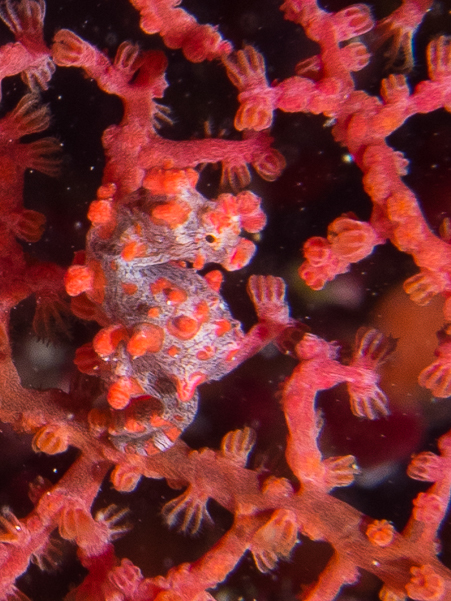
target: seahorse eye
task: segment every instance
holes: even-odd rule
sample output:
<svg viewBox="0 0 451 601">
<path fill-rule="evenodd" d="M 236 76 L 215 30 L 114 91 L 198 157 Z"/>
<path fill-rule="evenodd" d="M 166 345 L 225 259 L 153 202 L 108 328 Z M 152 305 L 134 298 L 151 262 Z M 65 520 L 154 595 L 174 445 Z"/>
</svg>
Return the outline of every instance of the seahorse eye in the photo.
<svg viewBox="0 0 451 601">
<path fill-rule="evenodd" d="M 210 243 L 211 244 L 215 242 L 216 240 L 216 238 L 212 235 L 206 235 L 205 238 L 206 242 Z"/>
</svg>

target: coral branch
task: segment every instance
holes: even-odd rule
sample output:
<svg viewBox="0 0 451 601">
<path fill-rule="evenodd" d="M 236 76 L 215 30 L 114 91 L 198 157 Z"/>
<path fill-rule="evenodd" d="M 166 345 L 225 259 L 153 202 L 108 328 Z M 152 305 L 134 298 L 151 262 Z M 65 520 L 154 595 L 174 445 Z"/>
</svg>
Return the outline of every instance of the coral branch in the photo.
<svg viewBox="0 0 451 601">
<path fill-rule="evenodd" d="M 78 567 L 58 597 L 70 601 L 209 601 L 236 594 L 226 590 L 233 578 L 239 598 L 259 598 L 258 589 L 246 590 L 248 558 L 262 575 L 263 587 L 286 581 L 286 591 L 264 594 L 313 601 L 334 601 L 350 586 L 356 599 L 372 598 L 362 573 L 373 574 L 381 601 L 444 601 L 451 598 L 451 569 L 447 566 L 446 521 L 451 492 L 451 431 L 443 413 L 426 416 L 424 396 L 451 397 L 451 234 L 447 207 L 430 207 L 413 176 L 417 166 L 411 143 L 419 120 L 440 111 L 444 132 L 451 107 L 451 43 L 441 29 L 424 50 L 427 67 L 409 74 L 422 50 L 415 37 L 423 22 L 429 27 L 443 7 L 428 0 L 406 0 L 377 23 L 378 8 L 356 3 L 334 12 L 311 0 L 285 0 L 271 19 L 277 31 L 268 53 L 263 9 L 254 15 L 251 2 L 227 26 L 226 10 L 217 3 L 201 7 L 215 14 L 236 50 L 216 26 L 202 23 L 201 8 L 192 3 L 193 15 L 177 0 L 129 0 L 118 20 L 132 41 L 122 41 L 112 25 L 120 5 L 114 2 L 98 24 L 87 14 L 78 26 L 49 0 L 48 16 L 43 0 L 4 0 L 0 16 L 12 41 L 0 46 L 0 80 L 5 108 L 0 124 L 0 415 L 5 465 L 0 514 L 0 601 L 28 601 L 33 562 L 42 570 L 53 570 L 71 560 L 66 548 L 76 548 Z M 347 351 L 350 315 L 368 323 L 383 312 L 374 302 L 396 270 L 388 259 L 373 293 L 371 279 L 383 253 L 412 262 L 403 289 L 418 306 L 425 307 L 438 295 L 444 297 L 444 323 L 433 363 L 417 362 L 422 392 L 402 389 L 397 380 L 383 373 L 385 360 L 406 372 L 393 337 L 370 325 L 358 328 L 353 353 Z M 359 487 L 389 482 L 413 451 L 407 476 L 422 483 L 407 502 L 396 499 L 389 508 L 366 505 L 373 518 L 360 511 Z M 335 152 L 306 150 L 304 133 L 310 126 L 319 140 L 340 146 L 341 173 L 362 173 L 362 188 L 343 187 L 344 202 L 328 203 L 342 177 L 321 167 Z M 49 363 L 63 362 L 69 345 L 56 352 L 59 335 L 74 333 L 73 363 L 55 372 L 58 389 L 24 377 L 24 360 L 34 352 Z M 20 486 L 32 471 L 41 474 L 29 485 L 29 498 L 16 506 L 6 463 L 22 466 L 23 448 L 39 457 L 21 473 Z M 331 322 L 296 281 L 297 264 L 286 249 L 302 245 L 304 258 L 298 274 L 339 317 Z M 80 154 L 69 156 L 84 121 L 98 131 L 99 156 L 93 159 L 85 137 Z M 315 180 L 315 198 L 328 221 L 307 226 L 314 213 L 306 193 Z M 436 447 L 414 448 L 429 425 L 441 433 Z M 185 134 L 181 117 L 192 103 L 200 106 Z M 65 127 L 60 117 L 73 99 L 70 112 L 87 111 Z M 402 127 L 410 132 L 408 151 L 395 148 Z M 395 423 L 399 451 L 391 452 L 389 430 Z M 240 304 L 246 288 L 257 319 Z M 223 129 L 217 138 L 207 137 L 219 115 Z M 73 174 L 87 155 L 90 169 L 79 178 Z M 152 496 L 160 514 L 149 530 Z M 314 549 L 329 549 L 315 568 Z M 297 565 L 305 561 L 310 580 L 306 583 Z M 77 94 L 66 92 L 65 82 L 77 81 Z M 182 536 L 198 537 L 185 552 Z M 398 517 L 399 506 L 411 507 L 410 516 Z M 443 175 L 434 191 L 444 196 Z M 119 499 L 129 492 L 131 511 Z M 398 427 L 400 416 L 417 424 Z M 369 444 L 374 465 L 364 455 Z M 166 550 L 174 539 L 181 549 Z M 272 192 L 279 177 L 282 192 Z M 68 206 L 75 195 L 81 207 Z M 215 178 L 210 164 L 222 168 Z M 45 216 L 43 197 L 51 200 Z M 294 184 L 299 198 L 288 196 Z M 333 412 L 341 416 L 334 430 Z M 439 535 L 446 543 L 440 556 Z M 244 392 L 249 373 L 253 384 Z M 28 327 L 21 316 L 29 310 Z"/>
</svg>

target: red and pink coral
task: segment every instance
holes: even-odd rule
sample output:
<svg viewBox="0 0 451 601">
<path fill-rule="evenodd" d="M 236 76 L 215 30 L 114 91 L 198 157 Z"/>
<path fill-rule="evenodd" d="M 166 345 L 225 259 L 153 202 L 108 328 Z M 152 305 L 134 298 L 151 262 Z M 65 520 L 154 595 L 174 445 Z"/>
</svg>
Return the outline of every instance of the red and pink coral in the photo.
<svg viewBox="0 0 451 601">
<path fill-rule="evenodd" d="M 430 393 L 441 398 L 451 395 L 450 316 L 449 150 L 436 131 L 426 159 L 440 185 L 437 202 L 413 174 L 422 171 L 412 143 L 423 120 L 448 133 L 451 102 L 451 42 L 444 35 L 444 2 L 405 0 L 388 15 L 380 7 L 332 2 L 321 7 L 315 0 L 284 0 L 278 12 L 271 2 L 183 5 L 177 0 L 115 0 L 114 7 L 61 4 L 39 0 L 4 0 L 0 14 L 11 41 L 0 47 L 0 73 L 4 114 L 0 122 L 1 224 L 0 419 L 5 425 L 3 453 L 17 471 L 3 487 L 0 521 L 0 600 L 203 601 L 214 598 L 281 598 L 326 601 L 340 598 L 443 601 L 451 597 L 446 517 L 451 487 L 449 412 L 442 400 L 439 419 L 427 409 Z M 406 369 L 395 353 L 397 327 L 385 328 L 374 298 L 407 273 L 404 289 L 419 307 L 431 306 L 440 294 L 445 300 L 436 359 L 420 357 L 416 376 L 422 388 L 402 388 L 384 375 L 386 363 Z M 58 368 L 51 383 L 28 374 L 25 355 L 37 347 L 58 361 L 64 353 L 75 357 Z M 414 455 L 407 470 L 409 478 L 428 484 L 392 492 L 391 481 L 428 432 L 439 445 Z M 372 505 L 368 496 L 390 496 L 386 506 Z M 47 579 L 40 573 L 61 568 L 61 577 Z M 258 320 L 246 308 L 246 286 Z M 313 289 L 325 291 L 312 297 L 296 273 Z M 72 331 L 73 347 L 61 339 Z M 37 339 L 52 340 L 48 350 Z M 357 331 L 351 355 L 351 330 Z M 199 534 L 192 544 L 182 537 Z"/>
</svg>

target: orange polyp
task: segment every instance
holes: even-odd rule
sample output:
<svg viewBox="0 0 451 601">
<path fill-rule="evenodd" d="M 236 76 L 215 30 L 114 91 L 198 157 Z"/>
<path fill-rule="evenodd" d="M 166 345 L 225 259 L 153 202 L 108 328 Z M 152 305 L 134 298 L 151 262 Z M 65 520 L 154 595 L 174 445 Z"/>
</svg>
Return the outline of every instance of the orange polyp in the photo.
<svg viewBox="0 0 451 601">
<path fill-rule="evenodd" d="M 231 350 L 227 355 L 225 359 L 226 362 L 230 362 L 235 360 L 237 353 L 238 355 L 239 349 L 233 349 L 235 350 Z"/>
<path fill-rule="evenodd" d="M 196 319 L 197 320 L 201 323 L 205 323 L 208 319 L 209 315 L 209 308 L 207 302 L 203 300 L 196 306 L 194 314 Z"/>
<path fill-rule="evenodd" d="M 161 311 L 159 307 L 152 307 L 148 310 L 147 315 L 150 318 L 156 318 L 160 315 Z"/>
<path fill-rule="evenodd" d="M 386 520 L 376 520 L 369 524 L 365 532 L 371 544 L 381 547 L 385 547 L 391 544 L 395 537 L 395 530 L 392 524 Z"/>
<path fill-rule="evenodd" d="M 195 169 L 189 168 L 185 170 L 185 172 L 189 183 L 194 189 L 197 184 L 199 178 L 199 174 Z"/>
<path fill-rule="evenodd" d="M 198 385 L 199 385 L 206 380 L 206 374 L 199 372 L 195 372 L 185 379 L 183 380 L 176 379 L 176 383 L 177 393 L 179 397 L 180 401 L 185 402 L 191 400 Z"/>
<path fill-rule="evenodd" d="M 99 310 L 98 305 L 91 300 L 85 293 L 84 293 L 72 298 L 70 303 L 71 309 L 74 315 L 82 319 L 89 320 L 95 320 L 101 323 L 99 320 Z"/>
<path fill-rule="evenodd" d="M 150 217 L 153 222 L 158 225 L 166 225 L 171 228 L 174 228 L 186 222 L 191 212 L 190 208 L 186 203 L 171 201 L 170 202 L 158 204 L 152 209 Z"/>
<path fill-rule="evenodd" d="M 92 290 L 94 282 L 94 274 L 91 268 L 85 265 L 72 265 L 67 271 L 65 277 L 65 287 L 69 296 L 77 296 L 83 292 L 87 292 Z"/>
<path fill-rule="evenodd" d="M 238 206 L 236 197 L 231 194 L 221 194 L 218 200 L 220 201 L 219 207 L 223 214 L 222 216 L 222 220 L 224 224 L 228 222 L 232 219 L 238 216 Z"/>
<path fill-rule="evenodd" d="M 164 431 L 165 435 L 168 437 L 171 442 L 175 442 L 179 437 L 181 433 L 180 429 L 174 426 Z"/>
<path fill-rule="evenodd" d="M 250 241 L 246 239 L 241 239 L 235 250 L 229 259 L 229 263 L 227 267 L 230 270 L 235 270 L 240 269 L 248 264 L 255 251 L 255 245 Z"/>
<path fill-rule="evenodd" d="M 130 339 L 127 345 L 127 351 L 134 357 L 138 357 L 143 355 L 147 352 L 158 352 L 162 347 L 164 339 L 164 332 L 162 328 L 151 324 L 141 324 Z"/>
<path fill-rule="evenodd" d="M 130 400 L 131 388 L 128 384 L 128 382 L 118 381 L 111 386 L 108 392 L 107 398 L 108 402 L 112 408 L 119 410 L 124 408 L 128 405 Z"/>
<path fill-rule="evenodd" d="M 175 288 L 175 287 L 168 291 L 169 292 L 164 291 L 168 302 L 171 304 L 179 304 L 187 300 L 188 296 L 186 292 L 179 288 Z"/>
<path fill-rule="evenodd" d="M 143 187 L 149 190 L 153 194 L 157 195 L 161 195 L 165 194 L 165 176 L 166 170 L 154 168 L 147 172 L 143 180 Z"/>
<path fill-rule="evenodd" d="M 167 354 L 172 357 L 176 357 L 179 353 L 180 352 L 180 348 L 174 345 L 173 345 L 167 350 Z"/>
<path fill-rule="evenodd" d="M 166 426 L 170 424 L 171 423 L 157 414 L 154 414 L 150 416 L 149 421 L 150 425 L 155 428 L 160 428 Z"/>
<path fill-rule="evenodd" d="M 122 325 L 114 325 L 101 329 L 93 339 L 93 347 L 97 354 L 102 357 L 109 357 L 115 350 L 120 342 L 128 338 L 127 330 Z"/>
<path fill-rule="evenodd" d="M 217 233 L 221 233 L 223 229 L 228 227 L 230 225 L 230 221 L 227 216 L 219 212 L 221 209 L 216 209 L 207 215 L 211 226 Z"/>
<path fill-rule="evenodd" d="M 240 214 L 247 214 L 252 213 L 260 208 L 260 199 L 253 193 L 249 191 L 243 191 L 237 195 L 236 199 L 239 209 Z"/>
<path fill-rule="evenodd" d="M 218 337 L 219 337 L 225 334 L 231 330 L 231 324 L 228 320 L 224 319 L 222 319 L 215 321 L 214 324 L 216 327 L 215 332 Z"/>
<path fill-rule="evenodd" d="M 179 169 L 164 168 L 164 169 L 153 168 L 147 172 L 143 180 L 143 187 L 147 189 L 154 194 L 167 195 L 173 195 L 178 193 L 188 187 L 194 188 L 197 183 L 199 175 L 194 169 L 187 169 L 183 170 Z"/>
<path fill-rule="evenodd" d="M 194 334 L 198 329 L 198 324 L 196 320 L 184 315 L 182 315 L 175 318 L 173 322 L 178 330 L 183 333 L 190 336 Z"/>
<path fill-rule="evenodd" d="M 165 180 L 165 190 L 167 194 L 174 194 L 180 191 L 184 187 L 186 187 L 189 182 L 184 171 L 173 170 L 169 170 L 166 175 Z"/>
<path fill-rule="evenodd" d="M 138 289 L 138 287 L 136 284 L 123 282 L 122 284 L 121 282 L 121 286 L 125 294 L 130 295 L 132 295 L 136 293 Z"/>
<path fill-rule="evenodd" d="M 97 436 L 101 434 L 107 430 L 108 426 L 108 412 L 97 408 L 93 408 L 88 415 L 88 422 L 90 430 Z"/>
<path fill-rule="evenodd" d="M 40 451 L 50 454 L 58 454 L 67 451 L 69 439 L 68 433 L 64 428 L 64 426 L 59 427 L 55 425 L 51 426 L 46 425 L 39 429 L 36 433 L 32 441 L 33 450 Z"/>
<path fill-rule="evenodd" d="M 205 361 L 211 359 L 216 353 L 216 349 L 211 346 L 207 346 L 197 352 L 196 357 L 198 360 Z"/>
<path fill-rule="evenodd" d="M 97 196 L 97 199 L 101 200 L 112 199 L 117 189 L 117 187 L 114 183 L 110 183 L 108 184 L 102 185 L 98 188 L 96 196 Z"/>
<path fill-rule="evenodd" d="M 165 278 L 158 278 L 154 283 L 150 284 L 150 290 L 154 296 L 162 292 L 163 292 L 169 304 L 179 304 L 187 300 L 188 296 L 186 292 L 181 288 L 180 288 L 167 279 Z"/>
<path fill-rule="evenodd" d="M 129 403 L 132 395 L 139 394 L 143 392 L 142 388 L 139 385 L 132 377 L 122 377 L 110 386 L 107 396 L 108 403 L 113 409 L 120 410 L 125 408 Z"/>
<path fill-rule="evenodd" d="M 144 243 L 136 241 L 132 241 L 127 243 L 122 250 L 121 255 L 122 259 L 127 262 L 132 260 L 138 257 L 142 257 L 146 256 L 147 251 L 147 247 Z"/>
<path fill-rule="evenodd" d="M 94 226 L 100 225 L 104 225 L 110 222 L 113 218 L 113 208 L 111 203 L 107 200 L 99 200 L 91 202 L 88 212 L 88 218 Z"/>
<path fill-rule="evenodd" d="M 125 421 L 124 427 L 127 432 L 134 433 L 141 433 L 145 431 L 146 427 L 138 422 L 136 420 L 134 417 L 127 417 Z"/>
<path fill-rule="evenodd" d="M 438 573 L 434 569 L 431 565 L 411 566 L 410 571 L 411 577 L 405 588 L 408 596 L 414 599 L 428 601 L 443 601 L 445 597 L 445 590 L 446 586 L 444 578 Z"/>
<path fill-rule="evenodd" d="M 74 364 L 76 365 L 80 372 L 90 375 L 97 375 L 100 365 L 100 360 L 93 347 L 92 343 L 88 343 L 76 349 L 75 353 Z"/>
<path fill-rule="evenodd" d="M 201 325 L 196 320 L 188 316 L 184 315 L 180 315 L 172 319 L 167 322 L 167 328 L 170 333 L 178 338 L 182 340 L 188 340 L 195 336 L 199 329 Z"/>
<path fill-rule="evenodd" d="M 193 268 L 196 270 L 199 270 L 203 268 L 205 264 L 205 257 L 200 251 L 196 256 L 193 264 Z"/>
<path fill-rule="evenodd" d="M 161 277 L 154 281 L 156 282 L 151 283 L 149 287 L 152 294 L 155 295 L 161 293 L 165 288 L 172 289 L 173 285 L 170 281 L 165 278 Z"/>
<path fill-rule="evenodd" d="M 242 227 L 247 231 L 251 233 L 260 232 L 266 224 L 266 216 L 260 206 L 260 199 L 251 192 L 245 191 L 238 194 L 237 199 L 239 213 Z"/>
<path fill-rule="evenodd" d="M 204 278 L 210 288 L 216 292 L 219 292 L 223 279 L 223 275 L 221 271 L 217 270 L 213 270 L 205 274 Z"/>
</svg>

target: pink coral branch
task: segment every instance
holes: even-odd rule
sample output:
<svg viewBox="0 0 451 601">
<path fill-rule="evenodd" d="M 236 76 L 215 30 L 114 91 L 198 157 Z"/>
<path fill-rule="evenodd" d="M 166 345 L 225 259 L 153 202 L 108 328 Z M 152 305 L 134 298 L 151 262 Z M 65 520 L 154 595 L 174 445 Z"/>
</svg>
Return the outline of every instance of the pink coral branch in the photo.
<svg viewBox="0 0 451 601">
<path fill-rule="evenodd" d="M 358 330 L 353 357 L 339 359 L 340 347 L 308 331 L 289 317 L 285 281 L 273 275 L 245 276 L 258 321 L 246 334 L 221 295 L 222 271 L 237 271 L 250 265 L 267 223 L 263 200 L 250 191 L 251 172 L 272 183 L 289 163 L 273 145 L 279 127 L 278 112 L 323 115 L 331 126 L 331 136 L 363 172 L 363 188 L 374 207 L 368 223 L 352 213 L 334 215 L 325 237 L 318 235 L 306 240 L 300 275 L 316 291 L 372 254 L 375 247 L 389 241 L 400 251 L 411 255 L 420 272 L 406 280 L 404 288 L 419 305 L 426 305 L 437 293 L 445 296 L 444 320 L 451 321 L 450 245 L 446 224 L 437 236 L 422 213 L 420 201 L 404 181 L 409 161 L 387 141 L 411 117 L 451 107 L 451 45 L 444 35 L 428 43 L 428 76 L 411 91 L 406 74 L 392 73 L 381 81 L 380 97 L 358 88 L 356 74 L 368 65 L 373 58 L 364 36 L 369 33 L 381 43 L 393 37 L 393 54 L 404 53 L 404 68 L 413 65 L 412 40 L 432 2 L 404 0 L 399 8 L 376 24 L 370 8 L 360 3 L 335 12 L 323 10 L 315 0 L 287 0 L 281 5 L 282 15 L 317 45 L 314 56 L 300 61 L 288 77 L 271 82 L 263 53 L 248 44 L 236 52 L 215 26 L 201 24 L 175 0 L 133 0 L 144 34 L 159 34 L 167 48 L 180 49 L 190 62 L 213 61 L 212 68 L 223 69 L 237 92 L 236 138 L 175 140 L 164 137 L 162 125 L 174 124 L 163 99 L 169 55 L 128 42 L 119 43 L 114 59 L 69 29 L 56 28 L 51 54 L 44 40 L 44 3 L 40 0 L 5 1 L 0 16 L 17 40 L 0 48 L 0 79 L 20 75 L 30 90 L 0 122 L 0 419 L 19 433 L 32 434 L 31 450 L 55 456 L 75 447 L 79 455 L 55 485 L 40 477 L 29 489 L 34 509 L 21 519 L 6 507 L 0 514 L 0 599 L 25 599 L 17 581 L 34 561 L 42 570 L 59 562 L 61 538 L 74 545 L 88 576 L 67 595 L 67 601 L 212 601 L 211 590 L 226 580 L 248 551 L 260 573 L 271 572 L 284 560 L 296 562 L 299 537 L 329 543 L 333 556 L 299 597 L 306 601 L 333 601 L 366 570 L 382 581 L 381 600 L 443 601 L 451 597 L 451 572 L 438 557 L 437 537 L 447 514 L 451 492 L 450 433 L 438 439 L 438 454 L 427 451 L 414 455 L 407 474 L 432 485 L 414 496 L 411 515 L 401 533 L 387 518 L 372 519 L 329 492 L 352 484 L 359 472 L 355 455 L 334 455 L 320 440 L 323 418 L 317 407 L 319 394 L 345 384 L 353 416 L 375 420 L 389 417 L 388 384 L 380 385 L 380 367 L 394 349 L 394 340 L 369 327 Z M 104 92 L 119 97 L 124 113 L 101 136 L 106 161 L 97 195 L 88 208 L 89 230 L 84 248 L 67 271 L 57 264 L 36 260 L 25 245 L 40 241 L 46 217 L 23 201 L 29 169 L 54 178 L 61 171 L 60 142 L 54 137 L 40 137 L 51 125 L 49 109 L 41 104 L 37 93 L 54 85 L 54 70 L 70 67 L 79 69 Z M 272 342 L 298 362 L 279 390 L 287 431 L 284 465 L 279 469 L 255 468 L 250 458 L 258 437 L 248 426 L 224 434 L 219 449 L 191 449 L 181 438 L 196 418 L 200 384 L 221 379 Z M 161 513 L 166 525 L 186 534 L 201 534 L 214 520 L 213 500 L 233 516 L 232 525 L 198 557 L 169 569 L 166 574 L 148 577 L 129 558 L 117 556 L 113 541 L 130 530 L 126 508 L 110 505 L 94 512 L 92 508 L 110 470 L 109 480 L 118 492 L 133 493 L 143 478 L 162 479 L 179 492 L 164 503 Z M 36 335 L 48 338 L 54 328 L 67 332 L 66 315 L 91 321 L 100 328 L 74 354 L 78 377 L 63 390 L 24 388 L 15 364 L 10 312 L 33 294 L 37 303 L 33 323 Z M 419 382 L 436 396 L 451 395 L 450 325 L 445 324 L 434 362 L 420 373 Z M 212 162 L 223 166 L 219 190 L 208 198 L 198 191 L 200 168 Z"/>
</svg>

